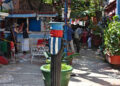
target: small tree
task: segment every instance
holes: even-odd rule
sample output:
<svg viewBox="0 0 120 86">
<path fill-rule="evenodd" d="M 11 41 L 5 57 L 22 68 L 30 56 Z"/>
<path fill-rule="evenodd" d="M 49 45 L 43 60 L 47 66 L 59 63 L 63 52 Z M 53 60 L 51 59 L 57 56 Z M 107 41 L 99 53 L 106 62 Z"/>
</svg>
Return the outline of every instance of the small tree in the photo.
<svg viewBox="0 0 120 86">
<path fill-rule="evenodd" d="M 91 16 L 95 16 L 99 18 L 96 19 L 99 19 L 102 15 L 103 6 L 105 1 L 106 0 L 102 1 L 104 0 L 72 0 L 71 5 L 72 13 L 71 11 L 71 16 L 72 18 L 76 18 L 81 17 L 87 15 Z M 85 11 L 89 11 L 90 12 L 85 12 Z"/>
</svg>

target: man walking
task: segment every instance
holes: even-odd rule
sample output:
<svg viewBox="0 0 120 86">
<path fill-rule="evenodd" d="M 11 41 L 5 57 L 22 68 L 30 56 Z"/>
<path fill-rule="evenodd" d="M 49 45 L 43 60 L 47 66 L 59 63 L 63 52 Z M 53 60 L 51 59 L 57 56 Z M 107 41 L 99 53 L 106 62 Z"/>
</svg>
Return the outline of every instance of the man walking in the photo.
<svg viewBox="0 0 120 86">
<path fill-rule="evenodd" d="M 78 26 L 74 33 L 74 41 L 76 45 L 77 53 L 79 53 L 80 47 L 80 43 L 82 31 L 82 29 L 78 24 Z"/>
<path fill-rule="evenodd" d="M 71 24 L 69 24 L 67 34 L 67 39 L 68 43 L 67 47 L 68 49 L 70 45 L 72 52 L 76 52 L 75 51 L 73 43 L 72 35 L 74 32 L 71 27 Z M 70 51 L 69 48 L 68 51 Z"/>
</svg>

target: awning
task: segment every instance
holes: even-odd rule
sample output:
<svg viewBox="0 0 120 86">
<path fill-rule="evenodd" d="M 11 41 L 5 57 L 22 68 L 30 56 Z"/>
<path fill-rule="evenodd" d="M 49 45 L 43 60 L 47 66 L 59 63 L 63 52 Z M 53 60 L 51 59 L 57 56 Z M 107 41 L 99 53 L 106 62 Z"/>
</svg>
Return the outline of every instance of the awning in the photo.
<svg viewBox="0 0 120 86">
<path fill-rule="evenodd" d="M 10 14 L 10 15 L 6 17 L 11 18 L 25 18 L 32 17 L 36 17 L 36 14 Z"/>
<path fill-rule="evenodd" d="M 6 17 L 11 18 L 22 18 L 33 17 L 37 17 L 35 16 L 40 17 L 54 17 L 58 16 L 57 12 L 56 14 L 37 14 L 37 16 L 34 12 L 34 14 L 10 14 Z"/>
<path fill-rule="evenodd" d="M 39 14 L 36 16 L 41 17 L 54 17 L 58 16 L 57 12 L 56 14 Z"/>
</svg>

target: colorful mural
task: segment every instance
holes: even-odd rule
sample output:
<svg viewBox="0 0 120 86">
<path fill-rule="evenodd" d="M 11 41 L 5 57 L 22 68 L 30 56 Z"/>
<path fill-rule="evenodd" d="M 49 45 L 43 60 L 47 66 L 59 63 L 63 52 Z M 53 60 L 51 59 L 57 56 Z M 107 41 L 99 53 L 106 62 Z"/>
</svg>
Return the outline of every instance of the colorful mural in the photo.
<svg viewBox="0 0 120 86">
<path fill-rule="evenodd" d="M 0 0 L 0 6 L 2 6 L 2 8 L 0 8 L 0 10 L 5 12 L 9 10 L 13 9 L 13 5 L 12 0 Z"/>
</svg>

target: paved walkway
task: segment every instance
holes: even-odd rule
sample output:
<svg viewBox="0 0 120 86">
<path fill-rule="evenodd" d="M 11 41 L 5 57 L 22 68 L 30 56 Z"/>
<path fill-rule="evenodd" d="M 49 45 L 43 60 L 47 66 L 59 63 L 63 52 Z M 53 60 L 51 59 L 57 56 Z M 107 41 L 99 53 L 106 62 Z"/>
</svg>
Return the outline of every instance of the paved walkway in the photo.
<svg viewBox="0 0 120 86">
<path fill-rule="evenodd" d="M 104 62 L 102 57 L 96 55 L 95 53 L 96 52 L 92 50 L 82 49 L 80 52 L 80 56 L 74 59 L 73 62 L 73 73 L 77 74 L 75 75 L 77 76 L 72 76 L 69 83 L 69 86 L 120 86 L 120 71 L 118 69 L 114 69 L 108 64 Z M 43 83 L 42 74 L 40 70 L 41 62 L 42 61 L 38 60 L 34 61 L 33 65 L 32 63 L 31 65 L 30 62 L 28 58 L 31 56 L 29 55 L 25 58 L 28 60 L 22 60 L 18 63 L 16 64 L 12 64 L 4 66 L 3 65 L 0 69 L 0 86 L 44 86 L 44 81 Z"/>
<path fill-rule="evenodd" d="M 70 86 L 120 86 L 120 71 L 116 69 L 111 68 L 111 66 L 107 63 L 104 62 L 103 57 L 99 56 L 95 54 L 95 51 L 91 50 L 89 50 L 85 49 L 87 50 L 82 49 L 80 52 L 80 57 L 74 60 L 73 62 L 73 66 L 74 68 L 73 73 L 77 74 L 76 75 L 76 76 L 71 78 L 69 85 Z"/>
</svg>

